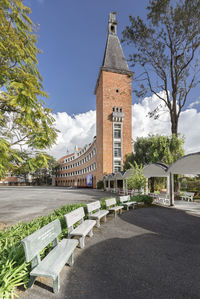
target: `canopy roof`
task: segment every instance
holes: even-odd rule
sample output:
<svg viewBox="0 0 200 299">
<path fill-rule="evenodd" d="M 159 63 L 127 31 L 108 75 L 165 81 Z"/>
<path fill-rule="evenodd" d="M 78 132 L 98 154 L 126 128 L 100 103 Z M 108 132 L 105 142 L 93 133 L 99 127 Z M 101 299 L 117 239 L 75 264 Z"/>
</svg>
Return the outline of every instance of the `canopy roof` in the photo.
<svg viewBox="0 0 200 299">
<path fill-rule="evenodd" d="M 168 166 L 166 164 L 158 162 L 159 163 L 152 163 L 145 166 L 144 165 L 143 171 L 143 175 L 148 178 L 153 177 L 166 177 L 169 175 L 166 172 L 168 168 Z"/>
<path fill-rule="evenodd" d="M 200 174 L 200 152 L 196 152 L 198 153 L 194 153 L 186 155 L 180 158 L 172 164 L 169 167 L 167 173 L 178 174 Z"/>
</svg>

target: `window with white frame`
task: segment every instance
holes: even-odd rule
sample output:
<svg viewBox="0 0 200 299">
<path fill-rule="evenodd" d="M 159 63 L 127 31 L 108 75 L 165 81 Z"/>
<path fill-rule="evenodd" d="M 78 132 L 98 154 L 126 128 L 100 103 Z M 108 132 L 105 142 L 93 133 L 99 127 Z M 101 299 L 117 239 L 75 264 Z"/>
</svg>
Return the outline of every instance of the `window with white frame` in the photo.
<svg viewBox="0 0 200 299">
<path fill-rule="evenodd" d="M 118 160 L 114 161 L 114 173 L 121 171 L 121 161 L 116 161 Z"/>
<path fill-rule="evenodd" d="M 114 157 L 121 158 L 121 142 L 114 142 Z"/>
<path fill-rule="evenodd" d="M 122 134 L 121 133 L 121 124 L 116 124 L 115 122 L 114 127 L 114 139 L 121 139 Z"/>
</svg>

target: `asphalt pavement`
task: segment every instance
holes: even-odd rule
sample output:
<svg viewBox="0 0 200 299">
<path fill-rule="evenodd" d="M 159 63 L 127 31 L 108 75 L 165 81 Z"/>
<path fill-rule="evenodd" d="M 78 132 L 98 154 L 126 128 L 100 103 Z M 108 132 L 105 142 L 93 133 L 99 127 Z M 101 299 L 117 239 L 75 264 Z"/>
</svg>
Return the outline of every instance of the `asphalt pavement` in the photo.
<svg viewBox="0 0 200 299">
<path fill-rule="evenodd" d="M 52 281 L 47 279 L 38 278 L 32 289 L 20 293 L 20 299 L 62 298 L 73 299 L 130 299 L 134 298 L 139 299 L 194 299 L 200 298 L 200 284 L 199 280 L 200 266 L 200 220 L 198 216 L 190 215 L 184 211 L 173 208 L 157 207 L 141 208 L 124 212 L 114 220 L 113 216 L 109 216 L 107 223 L 103 223 L 100 228 L 95 228 L 93 238 L 86 238 L 86 247 L 83 249 L 76 248 L 75 253 L 75 262 L 73 267 L 65 266 L 60 274 L 61 282 L 61 288 L 58 294 L 52 294 Z"/>
<path fill-rule="evenodd" d="M 65 187 L 30 187 L 26 186 L 14 187 L 6 187 L 0 186 L 0 229 L 20 222 L 28 222 L 36 217 L 46 215 L 50 213 L 55 209 L 59 208 L 64 205 L 69 204 L 78 203 L 82 202 L 85 203 L 101 199 L 103 197 L 107 197 L 112 195 L 107 192 L 103 192 L 98 190 L 92 189 L 69 189 Z"/>
</svg>

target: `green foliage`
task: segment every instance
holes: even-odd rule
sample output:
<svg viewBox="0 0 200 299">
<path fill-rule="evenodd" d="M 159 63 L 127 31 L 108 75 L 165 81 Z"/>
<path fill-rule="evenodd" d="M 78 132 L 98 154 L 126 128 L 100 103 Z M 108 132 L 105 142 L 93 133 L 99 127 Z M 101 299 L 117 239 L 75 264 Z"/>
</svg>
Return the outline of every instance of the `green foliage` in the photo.
<svg viewBox="0 0 200 299">
<path fill-rule="evenodd" d="M 141 190 L 145 185 L 146 180 L 142 172 L 143 167 L 138 165 L 135 161 L 134 164 L 136 166 L 131 165 L 131 166 L 134 170 L 134 172 L 127 180 L 127 182 L 128 188 L 132 189 L 136 189 Z"/>
<path fill-rule="evenodd" d="M 103 189 L 104 188 L 104 184 L 102 180 L 101 180 L 97 182 L 97 189 Z"/>
<path fill-rule="evenodd" d="M 29 223 L 21 223 L 17 225 L 11 227 L 3 231 L 0 231 L 0 257 L 1 255 L 0 264 L 0 298 L 9 298 L 14 295 L 16 287 L 22 285 L 26 286 L 29 279 L 30 265 L 25 262 L 25 257 L 23 248 L 20 242 L 22 239 L 39 229 L 45 225 L 56 219 L 60 220 L 62 228 L 62 232 L 60 238 L 66 237 L 67 231 L 65 222 L 64 215 L 79 207 L 83 206 L 85 209 L 85 204 L 74 204 L 65 206 L 64 206 L 56 210 L 48 216 L 39 217 L 33 220 Z M 42 254 L 43 258 L 45 254 L 45 250 Z"/>
<path fill-rule="evenodd" d="M 123 32 L 123 38 L 132 48 L 130 58 L 133 67 L 137 64 L 137 75 L 134 83 L 136 96 L 143 98 L 146 94 L 156 95 L 160 100 L 161 104 L 156 107 L 153 111 L 148 114 L 156 119 L 160 117 L 163 109 L 168 109 L 171 120 L 171 133 L 177 135 L 178 131 L 178 122 L 180 114 L 187 101 L 188 96 L 191 90 L 199 84 L 199 73 L 200 69 L 199 64 L 200 30 L 199 24 L 200 6 L 200 0 L 185 0 L 181 1 L 165 0 L 150 0 L 147 9 L 147 17 L 144 21 L 139 17 L 130 16 L 130 23 Z"/>
<path fill-rule="evenodd" d="M 153 198 L 147 195 L 136 195 L 138 196 L 133 196 L 132 195 L 131 200 L 138 202 L 144 202 L 144 204 L 149 205 L 151 205 L 153 201 Z"/>
<path fill-rule="evenodd" d="M 200 178 L 198 177 L 186 177 L 188 178 L 183 178 L 181 181 L 181 190 L 189 192 L 195 192 L 196 194 L 200 194 Z"/>
<path fill-rule="evenodd" d="M 4 152 L 4 157 L 0 162 L 0 176 L 7 170 L 12 170 L 12 165 L 21 162 L 20 151 L 15 150 L 17 144 L 19 149 L 24 146 L 29 147 L 33 151 L 34 149 L 39 150 L 50 147 L 55 141 L 57 135 L 54 126 L 54 119 L 51 112 L 40 98 L 47 97 L 47 95 L 43 90 L 42 79 L 37 68 L 37 55 L 40 51 L 36 48 L 37 38 L 35 31 L 36 27 L 29 17 L 31 10 L 21 2 L 23 0 L 1 0 L 0 3 L 0 138 L 0 152 L 3 152 L 6 146 L 6 155 Z"/>
<path fill-rule="evenodd" d="M 134 161 L 138 164 L 146 165 L 145 164 L 160 162 L 168 164 L 172 163 L 184 155 L 183 145 L 184 141 L 182 138 L 177 138 L 174 134 L 170 137 L 166 136 L 152 135 L 148 137 L 138 137 L 134 145 L 134 153 L 129 154 L 126 158 L 124 166 L 126 171 L 130 167 L 130 163 L 133 165 Z"/>
<path fill-rule="evenodd" d="M 25 288 L 29 280 L 29 274 L 31 270 L 31 263 L 25 263 L 25 256 L 23 248 L 21 244 L 21 240 L 56 219 L 59 219 L 61 223 L 62 231 L 58 239 L 66 238 L 67 232 L 66 224 L 65 220 L 64 215 L 80 207 L 84 207 L 86 217 L 87 219 L 88 215 L 85 204 L 70 204 L 72 205 L 67 205 L 55 210 L 50 214 L 46 216 L 39 217 L 33 220 L 28 223 L 21 223 L 8 228 L 4 230 L 0 231 L 0 257 L 1 255 L 0 264 L 0 298 L 14 298 L 14 295 L 16 295 L 16 287 L 23 285 Z M 149 196 L 140 195 L 132 197 L 132 200 L 136 200 L 137 202 L 142 201 L 149 205 L 150 201 Z M 41 259 L 47 254 L 50 249 L 50 245 L 41 252 Z M 105 200 L 109 198 L 103 198 L 101 201 L 101 208 L 106 209 Z M 117 204 L 121 205 L 119 199 L 117 199 Z"/>
</svg>

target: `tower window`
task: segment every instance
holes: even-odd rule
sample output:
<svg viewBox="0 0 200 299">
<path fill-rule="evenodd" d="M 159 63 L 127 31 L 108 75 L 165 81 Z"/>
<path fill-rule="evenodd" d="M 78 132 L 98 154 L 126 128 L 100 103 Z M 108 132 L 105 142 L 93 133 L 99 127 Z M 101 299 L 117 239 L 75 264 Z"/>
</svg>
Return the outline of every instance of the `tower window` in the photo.
<svg viewBox="0 0 200 299">
<path fill-rule="evenodd" d="M 111 32 L 115 33 L 115 28 L 112 24 L 111 26 L 110 29 L 111 27 Z"/>
<path fill-rule="evenodd" d="M 119 91 L 119 89 L 116 89 L 116 93 L 120 92 Z"/>
<path fill-rule="evenodd" d="M 113 112 L 115 112 L 115 107 L 112 108 Z"/>
<path fill-rule="evenodd" d="M 122 112 L 122 107 L 120 107 L 120 112 Z"/>
</svg>

